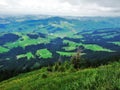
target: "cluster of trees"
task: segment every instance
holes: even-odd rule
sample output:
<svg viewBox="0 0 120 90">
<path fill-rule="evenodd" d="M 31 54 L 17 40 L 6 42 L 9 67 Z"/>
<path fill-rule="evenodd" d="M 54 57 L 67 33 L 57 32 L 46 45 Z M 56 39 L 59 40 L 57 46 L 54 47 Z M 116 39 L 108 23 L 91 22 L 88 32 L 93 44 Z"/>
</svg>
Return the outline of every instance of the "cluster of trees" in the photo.
<svg viewBox="0 0 120 90">
<path fill-rule="evenodd" d="M 17 74 L 21 72 L 19 72 L 14 70 L 8 70 L 4 69 L 6 70 L 1 70 L 0 73 L 0 81 L 5 80 L 13 76 L 19 75 Z"/>
<path fill-rule="evenodd" d="M 120 56 L 119 55 L 110 57 L 111 58 L 106 58 L 101 61 L 102 60 L 90 60 L 86 59 L 81 56 L 82 54 L 82 49 L 78 48 L 76 54 L 72 56 L 71 57 L 69 61 L 62 62 L 61 56 L 60 58 L 59 58 L 57 62 L 55 62 L 55 64 L 51 66 L 49 65 L 47 68 L 48 71 L 52 72 L 59 71 L 57 72 L 71 71 L 75 71 L 81 69 L 92 67 L 95 68 L 93 67 L 97 67 L 101 65 L 105 65 L 111 63 L 115 61 L 119 61 L 120 60 Z"/>
<path fill-rule="evenodd" d="M 109 59 L 105 59 L 102 61 L 97 60 L 93 61 L 88 60 L 82 57 L 81 58 L 82 50 L 79 48 L 78 47 L 76 54 L 72 56 L 71 56 L 70 60 L 63 62 L 62 63 L 61 55 L 56 63 L 55 61 L 55 64 L 51 65 L 49 65 L 47 67 L 47 71 L 52 72 L 59 72 L 72 71 L 72 72 L 77 70 L 91 67 L 96 67 L 104 64 L 108 64 L 108 61 L 112 62 L 120 60 L 120 56 L 116 55 L 118 56 L 112 56 L 111 60 L 109 57 Z M 17 75 L 21 73 L 23 73 L 31 71 L 31 69 L 27 68 L 23 71 L 24 70 L 1 70 L 0 73 L 0 81 L 4 80 Z M 46 75 L 43 75 L 43 77 L 46 77 Z"/>
<path fill-rule="evenodd" d="M 58 71 L 62 72 L 67 71 L 73 71 L 78 70 L 84 68 L 88 67 L 87 66 L 86 62 L 87 64 L 87 61 L 83 58 L 81 56 L 82 54 L 81 53 L 82 51 L 79 47 L 75 55 L 73 55 L 69 61 L 64 61 L 66 62 L 62 63 L 61 56 L 59 57 L 58 62 L 57 62 L 52 66 L 49 65 L 47 68 L 48 71 L 53 72 Z"/>
<path fill-rule="evenodd" d="M 21 73 L 29 72 L 31 70 L 29 68 L 25 68 L 27 69 L 23 71 L 24 70 L 11 70 L 3 69 L 5 70 L 0 70 L 0 81 L 2 81 L 8 79 Z"/>
</svg>

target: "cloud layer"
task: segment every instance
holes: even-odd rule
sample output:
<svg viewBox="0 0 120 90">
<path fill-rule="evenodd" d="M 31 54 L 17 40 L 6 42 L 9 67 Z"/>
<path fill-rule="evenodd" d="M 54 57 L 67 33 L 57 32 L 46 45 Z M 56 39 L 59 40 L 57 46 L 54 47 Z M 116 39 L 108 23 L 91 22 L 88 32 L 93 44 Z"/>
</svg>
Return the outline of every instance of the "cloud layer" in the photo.
<svg viewBox="0 0 120 90">
<path fill-rule="evenodd" d="M 77 16 L 120 16 L 120 0 L 0 0 L 0 14 L 41 14 L 56 15 L 60 15 Z"/>
</svg>

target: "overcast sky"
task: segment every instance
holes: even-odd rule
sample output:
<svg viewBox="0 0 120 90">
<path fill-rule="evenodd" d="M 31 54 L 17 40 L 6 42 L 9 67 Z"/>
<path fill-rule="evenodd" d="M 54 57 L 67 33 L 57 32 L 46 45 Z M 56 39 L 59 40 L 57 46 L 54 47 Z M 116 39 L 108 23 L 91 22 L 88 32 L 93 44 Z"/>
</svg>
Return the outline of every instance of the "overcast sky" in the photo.
<svg viewBox="0 0 120 90">
<path fill-rule="evenodd" d="M 120 16 L 120 0 L 0 0 L 0 14 L 14 14 L 12 15 L 17 14 L 21 14 L 19 15 L 24 14 L 22 15 L 27 14 L 38 14 L 55 15 L 60 15 L 77 16 Z"/>
</svg>

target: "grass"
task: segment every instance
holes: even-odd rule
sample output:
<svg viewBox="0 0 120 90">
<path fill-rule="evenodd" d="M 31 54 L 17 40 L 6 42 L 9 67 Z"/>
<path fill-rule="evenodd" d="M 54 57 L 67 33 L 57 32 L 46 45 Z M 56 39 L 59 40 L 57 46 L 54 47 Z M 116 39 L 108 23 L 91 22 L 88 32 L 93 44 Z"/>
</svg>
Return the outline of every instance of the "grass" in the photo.
<svg viewBox="0 0 120 90">
<path fill-rule="evenodd" d="M 71 71 L 59 72 L 47 72 L 46 68 L 42 68 L 42 69 L 19 75 L 8 80 L 6 80 L 0 83 L 0 90 L 119 90 L 120 88 L 120 62 L 115 62 L 113 63 L 108 65 L 97 67 L 99 68 L 90 68 L 76 71 L 72 72 Z"/>
<path fill-rule="evenodd" d="M 107 39 L 111 38 L 115 38 L 113 37 L 120 35 L 116 33 L 111 33 L 113 34 L 103 36 L 103 38 Z"/>
<path fill-rule="evenodd" d="M 68 44 L 68 46 L 62 48 L 65 49 L 67 51 L 75 50 L 78 46 L 82 46 L 86 49 L 87 49 L 94 51 L 101 51 L 110 52 L 114 52 L 112 50 L 104 48 L 103 47 L 96 44 L 84 44 L 80 42 L 81 43 L 77 43 L 69 40 L 64 40 L 63 42 L 64 44 Z"/>
<path fill-rule="evenodd" d="M 91 44 L 84 45 L 85 48 L 93 51 L 101 51 L 112 52 L 112 50 L 104 48 L 98 45 L 92 44 Z"/>
<path fill-rule="evenodd" d="M 62 30 L 61 31 L 57 31 L 53 33 L 52 32 L 53 36 L 62 38 L 71 36 L 72 38 L 73 34 L 77 33 L 76 32 L 73 28 L 74 24 L 64 21 L 60 21 L 60 23 L 59 24 L 54 22 L 55 23 L 49 23 L 49 25 L 54 27 L 55 28 L 61 28 Z"/>
<path fill-rule="evenodd" d="M 60 23 L 59 24 L 55 23 L 50 23 L 48 24 L 54 27 L 62 28 L 66 28 L 71 29 L 73 25 L 74 26 L 75 25 L 65 21 L 60 21 Z"/>
<path fill-rule="evenodd" d="M 68 44 L 68 46 L 62 48 L 65 49 L 67 51 L 75 50 L 77 47 L 82 45 L 82 43 L 78 43 L 68 40 L 64 40 L 63 42 L 64 44 Z"/>
<path fill-rule="evenodd" d="M 71 47 L 66 46 L 61 49 L 64 49 L 66 51 L 71 51 L 76 49 L 76 46 L 69 46 Z"/>
<path fill-rule="evenodd" d="M 120 42 L 111 42 L 114 44 L 120 46 Z"/>
<path fill-rule="evenodd" d="M 46 49 L 43 49 L 37 50 L 36 55 L 40 58 L 45 58 L 43 59 L 52 58 L 52 54 L 49 50 L 45 48 Z"/>
<path fill-rule="evenodd" d="M 75 52 L 67 52 L 57 51 L 55 52 L 62 56 L 71 56 L 75 54 Z"/>
<path fill-rule="evenodd" d="M 9 51 L 9 49 L 4 47 L 0 46 L 0 53 L 4 53 Z"/>
<path fill-rule="evenodd" d="M 19 59 L 27 57 L 27 61 L 28 60 L 35 58 L 33 54 L 31 52 L 27 52 L 29 53 L 18 55 L 17 54 L 17 59 Z"/>
<path fill-rule="evenodd" d="M 46 38 L 40 38 L 40 37 L 37 39 L 31 39 L 26 35 L 21 35 L 22 38 L 18 40 L 15 42 L 5 44 L 4 46 L 8 47 L 10 49 L 18 47 L 26 48 L 25 47 L 27 46 L 40 44 L 43 44 L 41 43 L 46 44 L 50 42 L 50 40 Z M 21 39 L 22 39 L 22 40 L 21 41 Z"/>
<path fill-rule="evenodd" d="M 37 50 L 35 55 L 34 55 L 30 52 L 29 52 L 25 54 L 21 54 L 16 56 L 18 58 L 16 59 L 27 58 L 27 60 L 33 59 L 37 57 L 34 56 L 38 56 L 40 58 L 47 59 L 48 58 L 52 58 L 52 53 L 47 49 L 39 49 L 41 50 Z"/>
<path fill-rule="evenodd" d="M 81 35 L 75 35 L 71 36 L 68 36 L 68 37 L 76 39 L 85 38 Z"/>
<path fill-rule="evenodd" d="M 56 51 L 56 53 L 57 53 L 61 56 L 68 56 L 69 57 L 74 55 L 75 54 L 77 53 L 73 52 L 66 52 L 60 51 Z M 83 56 L 85 53 L 82 53 Z"/>
</svg>

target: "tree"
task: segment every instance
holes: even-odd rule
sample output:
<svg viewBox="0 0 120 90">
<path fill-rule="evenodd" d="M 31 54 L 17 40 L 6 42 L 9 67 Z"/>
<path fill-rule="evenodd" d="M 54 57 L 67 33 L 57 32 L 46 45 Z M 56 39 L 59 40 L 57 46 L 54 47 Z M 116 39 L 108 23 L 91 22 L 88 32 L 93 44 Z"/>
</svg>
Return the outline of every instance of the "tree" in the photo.
<svg viewBox="0 0 120 90">
<path fill-rule="evenodd" d="M 60 66 L 62 64 L 62 60 L 61 56 L 59 56 L 58 63 Z"/>
<path fill-rule="evenodd" d="M 47 71 L 52 72 L 52 67 L 53 66 L 49 65 L 48 64 Z"/>
<path fill-rule="evenodd" d="M 71 57 L 71 63 L 72 63 L 74 68 L 77 69 L 81 68 L 80 67 L 80 63 L 81 55 L 82 50 L 78 47 L 76 54 Z"/>
<path fill-rule="evenodd" d="M 62 66 L 62 59 L 60 55 L 58 60 L 53 67 L 53 71 L 60 71 L 60 70 Z"/>
</svg>

